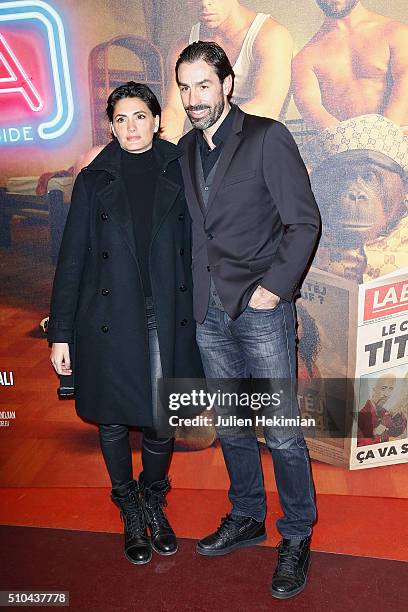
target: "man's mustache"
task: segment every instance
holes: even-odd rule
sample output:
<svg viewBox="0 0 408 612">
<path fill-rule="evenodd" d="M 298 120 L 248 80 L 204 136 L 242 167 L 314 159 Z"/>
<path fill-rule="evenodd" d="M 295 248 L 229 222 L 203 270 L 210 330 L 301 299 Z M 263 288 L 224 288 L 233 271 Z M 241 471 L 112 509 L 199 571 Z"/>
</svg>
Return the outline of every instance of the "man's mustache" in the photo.
<svg viewBox="0 0 408 612">
<path fill-rule="evenodd" d="M 195 106 L 189 106 L 185 107 L 185 110 L 195 112 L 208 109 L 211 107 L 204 105 L 199 105 Z"/>
</svg>

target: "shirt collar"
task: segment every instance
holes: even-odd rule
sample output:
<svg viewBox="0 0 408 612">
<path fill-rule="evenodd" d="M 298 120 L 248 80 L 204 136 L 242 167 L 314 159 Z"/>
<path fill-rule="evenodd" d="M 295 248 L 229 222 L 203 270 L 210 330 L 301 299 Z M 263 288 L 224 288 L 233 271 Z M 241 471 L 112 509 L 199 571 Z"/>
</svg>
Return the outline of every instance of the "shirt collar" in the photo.
<svg viewBox="0 0 408 612">
<path fill-rule="evenodd" d="M 237 106 L 231 103 L 231 108 L 227 115 L 224 119 L 221 124 L 213 135 L 212 140 L 215 146 L 216 147 L 225 142 L 231 130 L 234 117 L 236 113 Z M 204 147 L 208 149 L 208 144 L 204 138 L 202 130 L 197 130 L 197 134 L 199 141 L 200 147 Z"/>
</svg>

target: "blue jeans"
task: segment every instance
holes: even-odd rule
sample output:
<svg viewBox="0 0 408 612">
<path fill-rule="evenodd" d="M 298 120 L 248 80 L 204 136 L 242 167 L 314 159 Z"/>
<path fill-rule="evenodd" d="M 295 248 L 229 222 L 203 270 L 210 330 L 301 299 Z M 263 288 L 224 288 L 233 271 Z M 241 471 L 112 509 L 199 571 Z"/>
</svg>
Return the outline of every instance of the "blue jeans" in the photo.
<svg viewBox="0 0 408 612">
<path fill-rule="evenodd" d="M 296 378 L 296 350 L 295 311 L 293 303 L 281 300 L 274 309 L 258 310 L 248 306 L 236 320 L 232 320 L 226 312 L 214 306 L 209 307 L 206 318 L 202 324 L 197 324 L 197 340 L 200 350 L 206 377 L 210 379 L 245 379 L 251 377 L 261 379 L 286 379 L 294 389 Z M 316 512 L 308 451 L 300 429 L 289 431 L 264 426 L 264 435 L 266 443 L 272 454 L 277 489 L 284 516 L 277 521 L 278 530 L 284 538 L 303 538 L 310 535 Z M 231 515 L 251 517 L 258 521 L 264 521 L 266 510 L 266 500 L 258 442 L 253 429 L 243 435 L 219 435 L 224 457 L 230 480 L 229 498 L 232 505 Z M 295 392 L 293 398 L 282 405 L 283 416 L 292 417 L 298 410 Z"/>
</svg>

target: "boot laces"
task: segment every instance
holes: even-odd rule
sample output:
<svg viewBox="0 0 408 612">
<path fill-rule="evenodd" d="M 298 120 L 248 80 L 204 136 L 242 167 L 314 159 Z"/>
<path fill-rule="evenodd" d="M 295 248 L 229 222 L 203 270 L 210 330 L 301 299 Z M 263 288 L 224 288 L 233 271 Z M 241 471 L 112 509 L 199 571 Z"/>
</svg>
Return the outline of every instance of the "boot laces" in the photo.
<svg viewBox="0 0 408 612">
<path fill-rule="evenodd" d="M 284 547 L 282 543 L 279 543 L 277 547 L 279 553 L 278 560 L 278 564 L 277 571 L 280 573 L 285 574 L 289 576 L 293 576 L 296 572 L 300 558 L 301 554 L 301 547 Z"/>
<path fill-rule="evenodd" d="M 125 511 L 121 511 L 121 517 L 125 525 L 126 531 L 128 531 L 130 536 L 134 536 L 142 534 L 145 530 L 145 522 L 143 512 L 138 500 L 135 494 L 131 494 L 131 502 L 128 507 Z"/>
<path fill-rule="evenodd" d="M 168 527 L 169 525 L 168 520 L 164 511 L 163 508 L 167 506 L 167 501 L 162 493 L 151 493 L 150 500 L 150 504 L 148 504 L 148 508 L 151 521 L 155 523 L 158 526 L 163 526 Z"/>
</svg>

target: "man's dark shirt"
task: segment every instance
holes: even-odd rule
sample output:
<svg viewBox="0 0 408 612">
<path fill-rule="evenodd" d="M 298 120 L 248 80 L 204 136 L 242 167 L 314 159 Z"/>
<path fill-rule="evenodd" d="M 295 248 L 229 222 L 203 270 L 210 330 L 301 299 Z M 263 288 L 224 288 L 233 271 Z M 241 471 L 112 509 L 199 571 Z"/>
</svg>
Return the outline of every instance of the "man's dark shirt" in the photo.
<svg viewBox="0 0 408 612">
<path fill-rule="evenodd" d="M 224 144 L 227 139 L 232 127 L 233 119 L 236 112 L 236 106 L 231 103 L 231 109 L 215 133 L 212 138 L 215 148 L 211 150 L 203 135 L 202 130 L 197 129 L 197 140 L 200 150 L 200 156 L 201 156 L 204 179 L 206 180 L 211 170 L 221 154 Z"/>
</svg>

